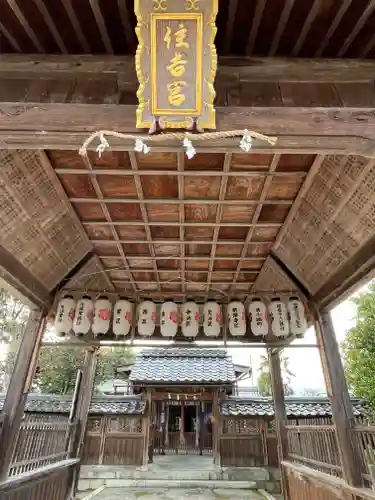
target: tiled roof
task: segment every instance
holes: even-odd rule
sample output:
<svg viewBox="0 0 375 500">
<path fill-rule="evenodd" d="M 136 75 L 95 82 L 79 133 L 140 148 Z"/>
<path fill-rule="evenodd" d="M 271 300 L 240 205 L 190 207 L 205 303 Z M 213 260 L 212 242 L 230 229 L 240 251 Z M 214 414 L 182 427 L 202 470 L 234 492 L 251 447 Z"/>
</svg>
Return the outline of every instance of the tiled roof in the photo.
<svg viewBox="0 0 375 500">
<path fill-rule="evenodd" d="M 245 417 L 254 416 L 274 416 L 274 408 L 272 400 L 269 398 L 250 399 L 230 398 L 221 404 L 221 414 L 224 416 L 241 416 Z M 305 417 L 328 417 L 332 415 L 330 401 L 326 398 L 286 398 L 286 410 L 288 417 L 304 418 Z M 360 399 L 352 399 L 352 403 L 355 416 L 365 415 L 366 410 L 366 406 Z"/>
<path fill-rule="evenodd" d="M 189 382 L 213 384 L 232 384 L 235 380 L 235 375 L 233 363 L 231 358 L 225 351 L 216 349 L 182 348 L 168 348 L 164 349 L 155 349 L 142 351 L 136 360 L 129 380 L 141 383 L 180 383 Z"/>
<path fill-rule="evenodd" d="M 91 402 L 89 414 L 105 414 L 140 415 L 144 414 L 146 407 L 146 401 L 140 399 L 134 396 L 130 397 L 124 396 L 118 397 L 114 396 L 104 397 L 94 397 Z M 57 395 L 46 395 L 30 394 L 26 404 L 26 412 L 39 413 L 69 413 L 71 408 L 71 398 Z M 2 409 L 5 398 L 5 395 L 0 395 L 0 410 Z"/>
</svg>

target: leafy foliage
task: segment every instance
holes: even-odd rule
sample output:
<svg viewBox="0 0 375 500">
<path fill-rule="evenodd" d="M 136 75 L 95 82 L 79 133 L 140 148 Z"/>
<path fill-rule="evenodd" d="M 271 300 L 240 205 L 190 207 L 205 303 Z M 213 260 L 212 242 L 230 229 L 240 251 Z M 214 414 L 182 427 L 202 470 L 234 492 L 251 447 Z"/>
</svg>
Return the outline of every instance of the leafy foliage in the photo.
<svg viewBox="0 0 375 500">
<path fill-rule="evenodd" d="M 259 370 L 259 375 L 257 381 L 258 388 L 262 396 L 272 396 L 272 386 L 270 370 L 269 363 L 267 356 L 261 356 L 261 362 Z M 282 375 L 284 388 L 284 392 L 286 396 L 291 396 L 294 392 L 290 382 L 295 375 L 289 370 L 289 358 L 282 354 L 281 353 L 280 358 Z"/>
<path fill-rule="evenodd" d="M 13 370 L 14 362 L 22 336 L 27 320 L 29 311 L 28 307 L 18 299 L 14 297 L 4 288 L 0 288 L 0 338 L 2 347 L 7 344 L 6 354 L 0 361 L 0 391 L 5 392 L 7 388 L 11 374 Z"/>
<path fill-rule="evenodd" d="M 357 308 L 357 321 L 355 326 L 349 330 L 345 340 L 342 345 L 343 358 L 347 381 L 351 390 L 355 396 L 365 399 L 375 408 L 375 284 L 372 284 L 367 291 L 351 299 Z"/>
<path fill-rule="evenodd" d="M 77 370 L 83 367 L 84 359 L 84 350 L 75 348 L 61 346 L 55 347 L 48 346 L 41 349 L 38 364 L 38 368 L 37 384 L 43 393 L 60 394 L 68 394 L 73 392 L 76 378 Z M 100 350 L 96 373 L 95 384 L 95 388 L 104 382 L 115 377 L 116 369 L 119 365 L 131 362 L 134 358 L 133 352 L 127 347 L 105 347 Z"/>
</svg>

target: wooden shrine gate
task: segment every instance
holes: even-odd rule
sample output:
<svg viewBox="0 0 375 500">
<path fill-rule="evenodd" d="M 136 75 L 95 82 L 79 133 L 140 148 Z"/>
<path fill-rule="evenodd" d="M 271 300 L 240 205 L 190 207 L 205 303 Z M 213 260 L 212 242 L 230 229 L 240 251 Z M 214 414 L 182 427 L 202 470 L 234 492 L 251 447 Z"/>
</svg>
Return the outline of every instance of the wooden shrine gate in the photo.
<svg viewBox="0 0 375 500">
<path fill-rule="evenodd" d="M 188 401 L 168 400 L 166 401 L 155 401 L 153 405 L 153 416 L 152 433 L 153 453 L 159 455 L 174 454 L 213 455 L 213 426 L 215 423 L 212 417 L 212 403 L 198 401 Z"/>
</svg>

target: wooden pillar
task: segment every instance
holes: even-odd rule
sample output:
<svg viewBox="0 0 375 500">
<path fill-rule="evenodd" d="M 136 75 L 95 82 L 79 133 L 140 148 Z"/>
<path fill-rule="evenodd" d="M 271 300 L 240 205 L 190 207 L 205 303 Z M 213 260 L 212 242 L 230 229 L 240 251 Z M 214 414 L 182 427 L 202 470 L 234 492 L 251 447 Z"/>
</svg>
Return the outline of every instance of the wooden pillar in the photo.
<svg viewBox="0 0 375 500">
<path fill-rule="evenodd" d="M 169 445 L 169 404 L 170 403 L 166 402 L 165 415 L 165 448 L 168 449 Z"/>
<path fill-rule="evenodd" d="M 213 419 L 213 426 L 212 424 L 213 432 L 213 454 L 214 464 L 220 465 L 220 426 L 219 403 L 219 391 L 218 389 L 214 392 L 212 413 Z"/>
<path fill-rule="evenodd" d="M 152 414 L 152 394 L 150 389 L 148 389 L 145 396 L 147 401 L 147 414 L 145 418 L 143 418 L 143 430 L 144 438 L 143 451 L 143 455 L 142 464 L 144 468 L 148 468 L 149 454 L 150 434 L 150 430 Z"/>
<path fill-rule="evenodd" d="M 197 402 L 195 406 L 195 414 L 196 412 L 195 419 L 195 446 L 197 450 L 199 447 L 199 424 L 200 426 L 199 418 L 200 410 L 199 412 L 200 406 L 200 402 Z"/>
<path fill-rule="evenodd" d="M 325 311 L 321 313 L 315 308 L 315 321 L 317 341 L 319 348 L 326 385 L 331 404 L 333 421 L 336 431 L 336 438 L 341 460 L 344 478 L 350 485 L 357 486 L 361 486 L 363 482 L 361 472 L 362 457 L 354 437 L 353 429 L 355 425 L 355 419 L 343 367 L 330 313 Z"/>
<path fill-rule="evenodd" d="M 281 475 L 282 487 L 285 500 L 289 500 L 290 498 L 288 487 L 288 482 L 285 470 L 281 465 L 281 461 L 288 459 L 288 444 L 286 428 L 286 415 L 284 389 L 283 385 L 279 353 L 275 350 L 268 350 L 268 354 L 272 386 L 272 390 L 275 413 L 275 422 L 277 441 L 278 458 L 281 469 Z"/>
<path fill-rule="evenodd" d="M 72 447 L 71 455 L 80 459 L 81 461 L 83 456 L 85 438 L 90 404 L 94 387 L 96 369 L 98 353 L 98 349 L 91 347 L 86 351 L 81 382 L 81 388 L 77 403 L 76 416 L 77 429 L 76 432 L 76 439 Z M 81 462 L 77 466 L 74 471 L 74 476 L 72 482 L 72 498 L 74 498 L 77 488 L 79 477 Z"/>
<path fill-rule="evenodd" d="M 39 351 L 45 328 L 45 313 L 40 310 L 31 310 L 29 317 L 23 336 L 16 360 L 3 408 L 3 413 L 5 417 L 0 438 L 0 481 L 5 480 L 8 476 L 13 454 L 17 443 L 17 439 L 23 416 L 27 398 L 36 369 Z"/>
</svg>

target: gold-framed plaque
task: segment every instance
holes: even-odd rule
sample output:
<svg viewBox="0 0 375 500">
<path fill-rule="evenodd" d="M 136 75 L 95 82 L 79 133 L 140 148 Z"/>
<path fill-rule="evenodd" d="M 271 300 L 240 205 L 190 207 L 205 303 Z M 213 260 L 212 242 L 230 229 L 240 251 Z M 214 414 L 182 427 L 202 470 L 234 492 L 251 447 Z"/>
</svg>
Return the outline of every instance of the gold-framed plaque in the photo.
<svg viewBox="0 0 375 500">
<path fill-rule="evenodd" d="M 218 0 L 135 0 L 135 13 L 137 17 L 137 28 L 138 46 L 136 56 L 136 68 L 139 85 L 137 95 L 139 103 L 137 111 L 137 128 L 152 128 L 157 123 L 161 128 L 216 129 L 214 102 L 215 94 L 214 83 L 217 67 L 217 56 L 215 44 L 216 28 L 216 19 L 218 8 Z"/>
</svg>

